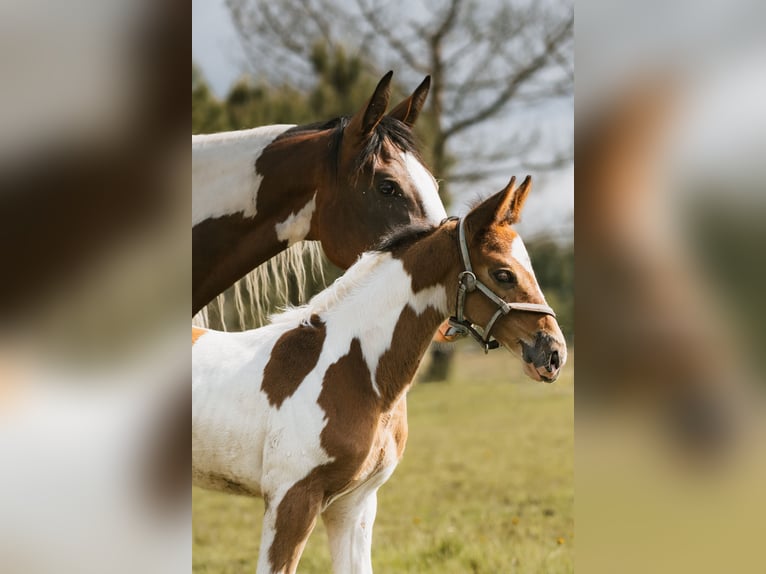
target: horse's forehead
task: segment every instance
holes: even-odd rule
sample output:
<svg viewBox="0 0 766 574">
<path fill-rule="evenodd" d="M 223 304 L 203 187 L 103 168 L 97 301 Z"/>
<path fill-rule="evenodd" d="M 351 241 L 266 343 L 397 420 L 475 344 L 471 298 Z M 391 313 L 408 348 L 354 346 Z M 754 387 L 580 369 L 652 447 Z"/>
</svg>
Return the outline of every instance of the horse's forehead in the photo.
<svg viewBox="0 0 766 574">
<path fill-rule="evenodd" d="M 510 253 L 512 257 L 520 263 L 530 274 L 534 275 L 534 273 L 529 255 L 521 236 L 514 232 L 515 236 L 511 243 Z"/>
<path fill-rule="evenodd" d="M 513 229 L 504 225 L 502 229 L 496 229 L 492 232 L 495 236 L 493 242 L 505 256 L 509 256 L 516 261 L 527 271 L 534 277 L 534 272 L 532 267 L 530 258 L 524 243 L 520 235 Z"/>
</svg>

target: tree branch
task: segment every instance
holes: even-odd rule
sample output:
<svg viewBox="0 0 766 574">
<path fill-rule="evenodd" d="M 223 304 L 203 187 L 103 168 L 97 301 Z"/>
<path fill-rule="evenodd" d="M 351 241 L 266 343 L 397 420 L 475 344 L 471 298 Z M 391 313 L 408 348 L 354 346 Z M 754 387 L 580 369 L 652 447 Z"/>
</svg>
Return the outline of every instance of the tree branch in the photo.
<svg viewBox="0 0 766 574">
<path fill-rule="evenodd" d="M 356 0 L 356 4 L 367 22 L 377 35 L 384 39 L 389 46 L 414 70 L 423 73 L 427 74 L 429 70 L 427 66 L 422 65 L 404 43 L 392 34 L 388 26 L 381 22 L 378 16 L 378 12 L 384 12 L 379 8 L 367 3 L 366 0 Z"/>
<path fill-rule="evenodd" d="M 574 18 L 570 17 L 559 30 L 546 40 L 542 51 L 529 61 L 527 65 L 510 77 L 504 89 L 487 105 L 481 108 L 474 113 L 455 122 L 445 130 L 443 136 L 445 140 L 470 127 L 486 120 L 498 113 L 513 97 L 524 84 L 539 71 L 544 68 L 558 44 L 564 40 L 571 32 Z"/>
<path fill-rule="evenodd" d="M 464 0 L 452 0 L 446 15 L 439 26 L 431 36 L 431 41 L 441 41 L 452 29 L 456 20 L 457 15 Z"/>
</svg>

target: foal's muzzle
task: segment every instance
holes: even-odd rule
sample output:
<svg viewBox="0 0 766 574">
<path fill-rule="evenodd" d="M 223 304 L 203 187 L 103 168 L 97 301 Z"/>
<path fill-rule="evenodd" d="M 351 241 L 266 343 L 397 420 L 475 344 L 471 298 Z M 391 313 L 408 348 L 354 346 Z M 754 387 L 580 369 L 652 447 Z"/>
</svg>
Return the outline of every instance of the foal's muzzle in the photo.
<svg viewBox="0 0 766 574">
<path fill-rule="evenodd" d="M 539 331 L 536 335 L 533 345 L 528 345 L 522 341 L 521 345 L 525 371 L 531 378 L 549 383 L 555 381 L 558 377 L 566 355 L 565 346 L 547 333 Z"/>
</svg>

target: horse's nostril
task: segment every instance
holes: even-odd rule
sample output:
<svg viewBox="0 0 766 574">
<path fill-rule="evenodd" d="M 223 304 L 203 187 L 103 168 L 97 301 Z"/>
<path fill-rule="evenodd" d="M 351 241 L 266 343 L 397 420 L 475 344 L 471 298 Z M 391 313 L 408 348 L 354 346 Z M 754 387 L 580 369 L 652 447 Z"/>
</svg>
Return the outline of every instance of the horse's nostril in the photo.
<svg viewBox="0 0 766 574">
<path fill-rule="evenodd" d="M 558 351 L 553 351 L 551 355 L 549 364 L 550 368 L 549 369 L 551 372 L 556 370 L 559 368 L 560 364 L 560 360 Z"/>
</svg>

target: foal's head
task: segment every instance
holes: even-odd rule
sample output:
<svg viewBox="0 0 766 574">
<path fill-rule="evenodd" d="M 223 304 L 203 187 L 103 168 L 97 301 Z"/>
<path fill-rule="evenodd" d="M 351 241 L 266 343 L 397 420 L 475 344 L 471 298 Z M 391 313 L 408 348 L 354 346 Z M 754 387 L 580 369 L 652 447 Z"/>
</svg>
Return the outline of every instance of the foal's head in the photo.
<svg viewBox="0 0 766 574">
<path fill-rule="evenodd" d="M 377 244 L 381 237 L 397 227 L 422 222 L 437 225 L 446 215 L 434 177 L 424 166 L 416 149 L 411 130 L 426 99 L 430 85 L 430 77 L 426 78 L 416 90 L 386 115 L 390 92 L 391 71 L 379 83 L 368 103 L 351 118 L 342 120 L 344 125 L 338 152 L 335 186 L 331 186 L 332 192 L 318 199 L 316 220 L 320 222 L 315 231 L 329 259 L 344 268 L 353 264 L 359 254 Z"/>
<path fill-rule="evenodd" d="M 515 177 L 503 190 L 487 199 L 472 210 L 465 218 L 466 240 L 475 277 L 502 299 L 510 303 L 529 303 L 544 304 L 545 300 L 536 279 L 524 244 L 512 225 L 518 221 L 521 210 L 531 187 L 531 180 L 528 176 L 519 187 L 515 188 Z M 491 334 L 502 345 L 523 360 L 525 373 L 535 380 L 551 382 L 557 378 L 567 356 L 566 344 L 556 319 L 549 314 L 522 310 L 512 310 L 507 314 L 500 317 L 492 328 Z M 477 289 L 467 294 L 465 301 L 465 315 L 475 324 L 486 325 L 499 307 Z"/>
</svg>

